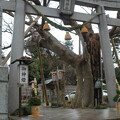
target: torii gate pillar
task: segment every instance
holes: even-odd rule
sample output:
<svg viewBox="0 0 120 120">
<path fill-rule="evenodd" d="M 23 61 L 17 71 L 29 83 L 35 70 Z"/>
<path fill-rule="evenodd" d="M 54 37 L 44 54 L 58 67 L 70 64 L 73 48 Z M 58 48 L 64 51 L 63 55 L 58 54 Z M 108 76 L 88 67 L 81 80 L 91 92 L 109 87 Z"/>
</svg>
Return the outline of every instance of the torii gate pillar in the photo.
<svg viewBox="0 0 120 120">
<path fill-rule="evenodd" d="M 13 37 L 12 44 L 11 62 L 12 62 L 19 58 L 23 56 L 24 40 L 24 33 L 25 17 L 25 4 L 23 0 L 16 0 L 15 12 L 14 27 Z M 17 67 L 18 63 L 15 63 L 10 65 L 10 70 L 9 87 L 9 97 L 8 101 L 9 113 L 13 112 L 15 110 L 19 107 L 19 96 L 18 77 Z"/>
<path fill-rule="evenodd" d="M 0 2 L 0 65 L 2 61 L 2 10 L 3 12 L 1 4 L 2 0 Z"/>
<path fill-rule="evenodd" d="M 100 40 L 102 51 L 103 56 L 103 60 L 105 75 L 105 79 L 107 84 L 108 96 L 109 103 L 111 107 L 115 107 L 115 103 L 113 101 L 113 97 L 115 96 L 116 92 L 116 86 L 115 81 L 116 77 L 115 76 L 115 72 L 113 64 L 113 60 L 111 52 L 111 48 L 110 43 L 109 33 L 108 31 L 106 18 L 104 8 L 103 6 L 99 6 L 97 9 L 97 12 L 100 13 L 99 20 L 100 21 L 99 26 Z"/>
</svg>

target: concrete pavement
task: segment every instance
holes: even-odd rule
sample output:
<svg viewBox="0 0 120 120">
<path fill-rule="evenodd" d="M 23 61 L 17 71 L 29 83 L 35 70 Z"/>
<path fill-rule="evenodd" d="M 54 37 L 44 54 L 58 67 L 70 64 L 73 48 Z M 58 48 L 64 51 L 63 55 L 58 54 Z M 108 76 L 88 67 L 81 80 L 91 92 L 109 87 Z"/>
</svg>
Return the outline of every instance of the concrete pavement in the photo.
<svg viewBox="0 0 120 120">
<path fill-rule="evenodd" d="M 12 118 L 9 120 L 120 120 L 120 111 L 116 111 L 118 110 L 112 108 L 104 109 L 76 109 L 60 108 L 41 107 L 41 114 L 43 115 L 42 117 L 38 117 L 34 118 L 30 117 L 14 118 L 10 117 Z"/>
</svg>

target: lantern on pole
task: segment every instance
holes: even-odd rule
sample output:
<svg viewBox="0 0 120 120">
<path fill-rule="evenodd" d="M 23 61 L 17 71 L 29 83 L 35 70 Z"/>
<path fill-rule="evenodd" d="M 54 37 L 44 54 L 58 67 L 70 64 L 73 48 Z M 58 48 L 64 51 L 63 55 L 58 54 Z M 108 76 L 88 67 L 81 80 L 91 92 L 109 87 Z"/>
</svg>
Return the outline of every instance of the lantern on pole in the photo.
<svg viewBox="0 0 120 120">
<path fill-rule="evenodd" d="M 62 79 L 64 72 L 64 70 L 57 70 L 57 75 L 58 79 Z"/>
<path fill-rule="evenodd" d="M 30 59 L 32 58 L 30 58 L 25 56 L 24 58 L 24 56 L 20 58 L 15 60 L 16 61 L 11 62 L 11 64 L 14 64 L 15 62 L 19 62 L 19 66 L 18 64 L 19 70 L 19 84 L 18 82 L 19 90 L 19 116 L 21 116 L 21 104 L 22 94 L 21 96 L 22 85 L 27 84 L 28 84 L 28 64 L 30 64 L 34 61 Z"/>
<path fill-rule="evenodd" d="M 53 72 L 51 72 L 53 82 L 54 81 L 58 80 L 57 79 L 57 72 L 55 71 Z"/>
<path fill-rule="evenodd" d="M 19 65 L 19 76 L 20 84 L 28 84 L 28 65 Z"/>
</svg>

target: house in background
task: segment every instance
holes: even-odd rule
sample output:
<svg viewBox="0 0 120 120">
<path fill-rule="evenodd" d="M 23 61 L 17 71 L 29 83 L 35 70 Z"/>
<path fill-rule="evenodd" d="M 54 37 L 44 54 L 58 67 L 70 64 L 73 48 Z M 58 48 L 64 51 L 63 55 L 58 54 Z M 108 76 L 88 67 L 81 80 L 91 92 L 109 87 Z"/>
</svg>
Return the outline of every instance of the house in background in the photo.
<svg viewBox="0 0 120 120">
<path fill-rule="evenodd" d="M 53 79 L 49 79 L 45 81 L 46 86 L 47 90 L 47 94 L 50 101 L 51 101 L 57 97 L 56 90 L 55 91 L 55 86 L 56 82 L 55 84 L 56 81 L 51 80 Z M 27 101 L 31 96 L 31 89 L 32 89 L 30 85 L 26 85 L 22 87 L 22 102 L 27 102 Z M 71 92 L 76 90 L 76 85 L 65 85 L 65 95 L 70 93 Z M 43 93 L 42 92 L 42 85 L 40 84 L 38 84 L 38 89 L 40 92 L 40 96 L 42 100 Z"/>
</svg>

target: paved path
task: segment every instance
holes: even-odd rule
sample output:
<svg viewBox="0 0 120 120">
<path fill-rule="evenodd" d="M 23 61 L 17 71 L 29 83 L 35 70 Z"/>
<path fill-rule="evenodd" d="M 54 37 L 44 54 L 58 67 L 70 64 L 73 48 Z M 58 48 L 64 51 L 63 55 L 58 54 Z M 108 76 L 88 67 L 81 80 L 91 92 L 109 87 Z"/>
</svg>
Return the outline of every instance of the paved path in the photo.
<svg viewBox="0 0 120 120">
<path fill-rule="evenodd" d="M 116 111 L 117 110 L 110 108 L 112 109 L 108 108 L 110 109 L 75 109 L 59 108 L 50 108 L 42 107 L 41 109 L 41 113 L 43 116 L 44 117 L 29 118 L 31 117 L 16 118 L 16 119 L 17 120 L 120 120 L 120 112 Z M 10 119 L 12 120 L 15 120 L 15 117 L 14 119 Z"/>
</svg>

